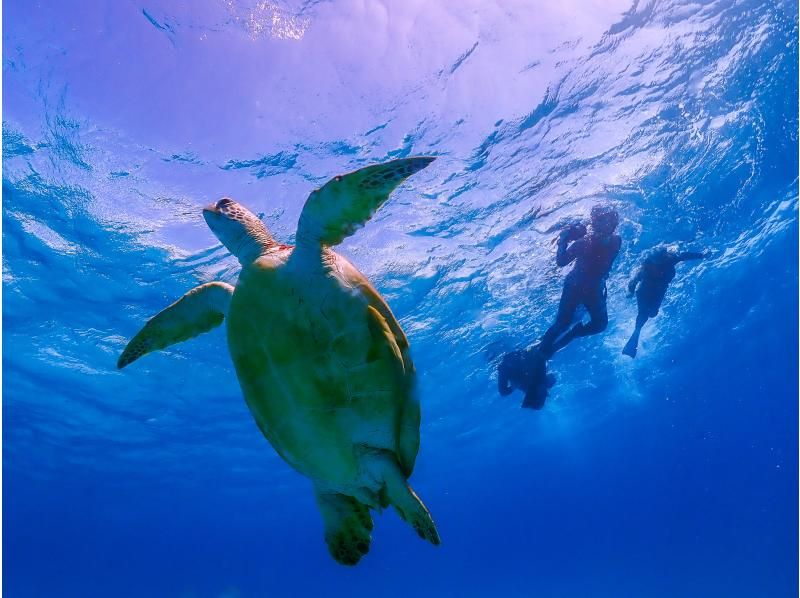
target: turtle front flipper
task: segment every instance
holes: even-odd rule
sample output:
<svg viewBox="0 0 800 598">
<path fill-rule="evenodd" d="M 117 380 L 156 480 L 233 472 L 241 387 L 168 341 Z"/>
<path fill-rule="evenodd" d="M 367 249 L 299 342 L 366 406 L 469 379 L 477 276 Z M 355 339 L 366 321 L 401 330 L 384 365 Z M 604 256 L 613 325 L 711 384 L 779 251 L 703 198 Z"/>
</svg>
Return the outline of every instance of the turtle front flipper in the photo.
<svg viewBox="0 0 800 598">
<path fill-rule="evenodd" d="M 315 489 L 318 505 L 323 517 L 325 529 L 325 539 L 331 555 L 338 563 L 346 565 L 355 565 L 369 550 L 371 539 L 370 533 L 373 527 L 373 522 L 368 507 L 352 497 L 343 494 L 331 492 L 325 492 Z"/>
<path fill-rule="evenodd" d="M 221 282 L 211 282 L 194 288 L 174 303 L 149 320 L 142 329 L 126 346 L 117 363 L 117 367 L 121 369 L 146 354 L 189 339 L 214 328 L 222 323 L 226 314 L 234 288 L 229 284 Z"/>
<path fill-rule="evenodd" d="M 436 158 L 433 157 L 413 157 L 398 159 L 381 164 L 366 167 L 345 175 L 336 176 L 319 189 L 311 193 L 305 204 L 300 217 L 296 238 L 298 247 L 325 245 L 329 246 L 336 245 L 366 223 L 380 206 L 386 201 L 393 190 L 407 178 L 426 167 Z"/>
</svg>

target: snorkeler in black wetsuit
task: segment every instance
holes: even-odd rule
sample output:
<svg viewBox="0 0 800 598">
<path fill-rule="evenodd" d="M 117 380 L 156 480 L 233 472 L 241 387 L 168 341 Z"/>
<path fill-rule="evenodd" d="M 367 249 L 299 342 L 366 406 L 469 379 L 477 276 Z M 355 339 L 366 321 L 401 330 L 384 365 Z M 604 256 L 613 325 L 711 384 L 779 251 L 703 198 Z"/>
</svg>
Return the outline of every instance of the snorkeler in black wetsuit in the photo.
<svg viewBox="0 0 800 598">
<path fill-rule="evenodd" d="M 647 319 L 654 318 L 658 313 L 667 289 L 676 274 L 675 265 L 682 261 L 701 259 L 705 258 L 707 254 L 698 252 L 679 252 L 674 249 L 662 246 L 655 249 L 646 257 L 636 274 L 628 284 L 628 293 L 631 298 L 636 293 L 638 308 L 638 313 L 634 332 L 621 352 L 633 358 L 636 356 L 640 332 Z"/>
<path fill-rule="evenodd" d="M 539 345 L 539 350 L 546 360 L 576 338 L 596 334 L 606 329 L 608 322 L 605 280 L 621 247 L 621 238 L 614 233 L 619 221 L 618 212 L 611 206 L 598 204 L 591 209 L 591 230 L 588 234 L 584 225 L 572 225 L 561 232 L 558 238 L 557 265 L 563 267 L 575 261 L 575 265 L 566 277 L 555 323 L 545 333 Z M 570 328 L 575 312 L 581 303 L 585 306 L 591 318 L 587 324 L 580 322 Z"/>
<path fill-rule="evenodd" d="M 525 395 L 521 406 L 525 408 L 542 409 L 548 394 L 548 389 L 554 385 L 555 379 L 554 375 L 546 373 L 546 361 L 539 351 L 534 348 L 519 350 L 506 353 L 502 358 L 498 367 L 498 391 L 503 396 L 507 396 L 515 389 L 521 390 Z"/>
</svg>

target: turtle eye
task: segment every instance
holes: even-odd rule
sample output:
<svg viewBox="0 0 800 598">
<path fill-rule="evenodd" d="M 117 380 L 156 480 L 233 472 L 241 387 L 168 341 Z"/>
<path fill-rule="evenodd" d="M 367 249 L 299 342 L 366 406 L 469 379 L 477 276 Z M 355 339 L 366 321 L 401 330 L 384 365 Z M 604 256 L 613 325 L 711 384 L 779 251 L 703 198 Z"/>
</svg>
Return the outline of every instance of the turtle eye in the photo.
<svg viewBox="0 0 800 598">
<path fill-rule="evenodd" d="M 233 203 L 231 199 L 227 198 L 222 198 L 217 202 L 216 206 L 215 206 L 217 210 L 223 210 L 230 206 Z"/>
</svg>

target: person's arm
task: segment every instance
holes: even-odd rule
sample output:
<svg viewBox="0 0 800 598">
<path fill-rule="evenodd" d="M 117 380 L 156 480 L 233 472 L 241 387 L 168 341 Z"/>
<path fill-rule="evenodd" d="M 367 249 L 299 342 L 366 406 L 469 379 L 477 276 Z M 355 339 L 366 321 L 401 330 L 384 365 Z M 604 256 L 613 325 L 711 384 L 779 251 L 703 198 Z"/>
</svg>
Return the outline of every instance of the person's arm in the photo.
<svg viewBox="0 0 800 598">
<path fill-rule="evenodd" d="M 572 243 L 568 246 L 569 241 L 562 236 L 558 239 L 558 249 L 556 258 L 556 262 L 559 267 L 565 267 L 577 258 L 581 251 L 584 242 L 580 239 Z"/>
<path fill-rule="evenodd" d="M 630 281 L 628 285 L 628 295 L 632 297 L 635 293 L 637 285 L 640 283 L 643 277 L 643 268 L 640 267 L 633 278 Z"/>
<path fill-rule="evenodd" d="M 706 257 L 706 252 L 680 252 L 675 257 L 675 263 L 688 260 L 703 259 Z"/>
<path fill-rule="evenodd" d="M 564 267 L 576 259 L 580 253 L 584 244 L 582 238 L 586 233 L 586 226 L 578 225 L 569 227 L 561 232 L 558 237 L 558 248 L 556 258 L 556 262 L 559 267 Z M 575 241 L 570 245 L 570 241 Z"/>
</svg>

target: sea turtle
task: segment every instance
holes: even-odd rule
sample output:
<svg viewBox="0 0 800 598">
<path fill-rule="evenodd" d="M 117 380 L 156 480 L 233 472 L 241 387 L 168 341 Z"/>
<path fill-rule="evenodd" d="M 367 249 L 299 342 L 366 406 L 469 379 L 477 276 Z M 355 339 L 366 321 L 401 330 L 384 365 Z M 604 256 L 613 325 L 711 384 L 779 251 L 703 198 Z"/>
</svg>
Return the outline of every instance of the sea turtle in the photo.
<svg viewBox="0 0 800 598">
<path fill-rule="evenodd" d="M 373 165 L 333 179 L 310 194 L 300 215 L 294 248 L 275 241 L 259 218 L 228 197 L 202 211 L 209 228 L 243 266 L 236 287 L 215 281 L 196 287 L 148 321 L 126 346 L 117 364 L 121 369 L 145 354 L 191 338 L 226 322 L 228 346 L 244 397 L 260 430 L 284 460 L 313 481 L 317 502 L 324 521 L 325 537 L 330 553 L 339 564 L 354 565 L 368 552 L 373 524 L 369 510 L 390 506 L 425 539 L 438 546 L 439 536 L 429 512 L 408 483 L 419 448 L 420 407 L 415 391 L 415 373 L 406 336 L 384 300 L 370 283 L 348 260 L 330 249 L 363 225 L 403 180 L 430 164 L 433 157 L 410 157 Z"/>
</svg>

